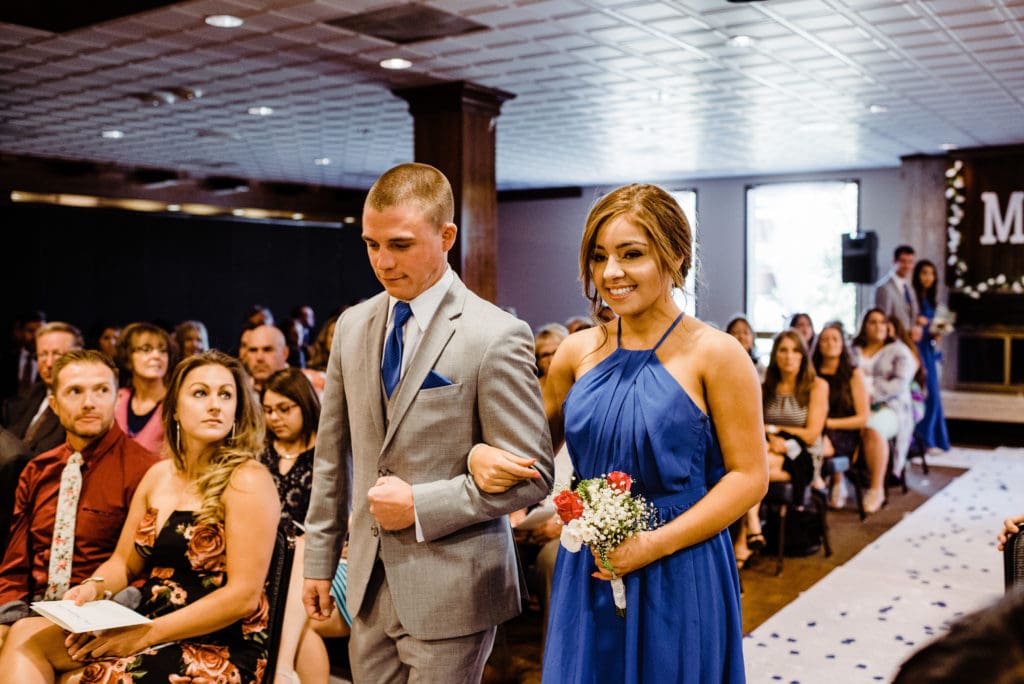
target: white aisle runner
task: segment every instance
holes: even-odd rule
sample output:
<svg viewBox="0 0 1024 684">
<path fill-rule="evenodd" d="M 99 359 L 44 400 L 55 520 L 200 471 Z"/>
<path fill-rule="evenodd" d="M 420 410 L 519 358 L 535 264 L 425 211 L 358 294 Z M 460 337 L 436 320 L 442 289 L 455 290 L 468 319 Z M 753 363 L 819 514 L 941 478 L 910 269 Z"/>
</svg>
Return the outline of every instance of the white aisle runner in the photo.
<svg viewBox="0 0 1024 684">
<path fill-rule="evenodd" d="M 838 568 L 768 620 L 743 641 L 748 683 L 853 684 L 890 681 L 903 660 L 925 643 L 945 632 L 950 622 L 999 598 L 1003 593 L 1002 554 L 995 550 L 995 538 L 1005 518 L 1024 511 L 1024 449 L 999 448 L 993 451 L 955 450 L 928 463 L 971 468 L 842 566 Z"/>
</svg>

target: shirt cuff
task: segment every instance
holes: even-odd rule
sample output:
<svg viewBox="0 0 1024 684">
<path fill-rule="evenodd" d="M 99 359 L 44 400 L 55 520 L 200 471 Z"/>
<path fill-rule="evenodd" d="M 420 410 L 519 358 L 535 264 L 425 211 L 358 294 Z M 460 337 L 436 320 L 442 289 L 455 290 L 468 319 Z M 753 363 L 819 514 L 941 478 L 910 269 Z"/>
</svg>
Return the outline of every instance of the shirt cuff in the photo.
<svg viewBox="0 0 1024 684">
<path fill-rule="evenodd" d="M 482 446 L 482 443 L 477 443 L 472 447 L 468 453 L 467 457 L 467 461 L 466 468 L 467 466 L 467 471 L 472 478 L 473 474 L 471 467 L 471 461 L 473 454 L 478 447 Z"/>
<path fill-rule="evenodd" d="M 420 522 L 418 516 L 418 512 L 416 511 L 414 505 L 415 536 L 417 542 L 424 542 L 425 538 L 421 528 Z"/>
<path fill-rule="evenodd" d="M 27 617 L 32 613 L 29 606 L 25 601 L 17 600 L 12 600 L 0 606 L 0 624 L 7 625 L 15 622 L 20 619 Z"/>
</svg>

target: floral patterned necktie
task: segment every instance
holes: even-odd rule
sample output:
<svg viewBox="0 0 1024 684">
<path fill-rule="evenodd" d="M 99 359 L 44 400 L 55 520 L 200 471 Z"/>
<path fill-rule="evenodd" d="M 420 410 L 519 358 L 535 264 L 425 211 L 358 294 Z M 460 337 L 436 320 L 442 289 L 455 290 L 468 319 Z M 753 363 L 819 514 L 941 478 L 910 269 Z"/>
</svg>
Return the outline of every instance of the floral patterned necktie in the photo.
<svg viewBox="0 0 1024 684">
<path fill-rule="evenodd" d="M 75 530 L 79 498 L 82 484 L 81 466 L 83 459 L 80 452 L 75 452 L 69 458 L 62 472 L 50 554 L 47 589 L 44 596 L 44 600 L 58 600 L 69 590 L 72 568 Z"/>
</svg>

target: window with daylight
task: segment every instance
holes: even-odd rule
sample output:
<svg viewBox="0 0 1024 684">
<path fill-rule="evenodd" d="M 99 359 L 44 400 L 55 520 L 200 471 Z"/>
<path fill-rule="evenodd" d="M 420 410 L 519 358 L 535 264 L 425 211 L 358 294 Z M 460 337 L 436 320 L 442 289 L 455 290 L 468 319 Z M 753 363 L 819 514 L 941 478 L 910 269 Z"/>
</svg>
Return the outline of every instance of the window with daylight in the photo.
<svg viewBox="0 0 1024 684">
<path fill-rule="evenodd" d="M 841 235 L 857 232 L 859 184 L 853 181 L 766 184 L 749 187 L 747 191 L 747 278 L 746 307 L 755 331 L 774 334 L 784 327 L 793 313 L 806 312 L 811 316 L 816 331 L 829 320 L 840 320 L 850 334 L 855 333 L 856 295 L 855 286 L 841 281 Z M 771 340 L 758 339 L 758 349 L 764 353 L 770 352 Z"/>
<path fill-rule="evenodd" d="M 696 191 L 690 190 L 669 190 L 670 194 L 676 199 L 689 221 L 693 235 L 693 246 L 694 262 L 687 276 L 682 290 L 677 288 L 672 291 L 673 298 L 678 306 L 684 311 L 687 316 L 696 316 L 696 295 L 695 278 L 699 261 L 697 215 L 696 211 L 697 197 Z"/>
</svg>

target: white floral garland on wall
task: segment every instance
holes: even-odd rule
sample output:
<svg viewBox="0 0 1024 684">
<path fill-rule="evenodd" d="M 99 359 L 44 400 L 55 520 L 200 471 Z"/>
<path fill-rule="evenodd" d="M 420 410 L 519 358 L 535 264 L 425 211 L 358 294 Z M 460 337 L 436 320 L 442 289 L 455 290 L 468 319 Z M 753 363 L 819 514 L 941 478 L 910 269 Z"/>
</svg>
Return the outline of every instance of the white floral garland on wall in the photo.
<svg viewBox="0 0 1024 684">
<path fill-rule="evenodd" d="M 953 268 L 954 274 L 953 288 L 962 292 L 973 299 L 978 299 L 987 292 L 1012 292 L 1018 294 L 1024 293 L 1024 274 L 1018 279 L 1010 280 L 1006 275 L 1001 273 L 970 285 L 967 281 L 968 266 L 957 253 L 963 236 L 959 228 L 964 216 L 963 205 L 967 201 L 963 191 L 965 183 L 962 160 L 954 160 L 953 165 L 945 171 L 947 186 L 945 192 L 947 203 L 947 246 L 948 250 L 947 265 Z"/>
</svg>

